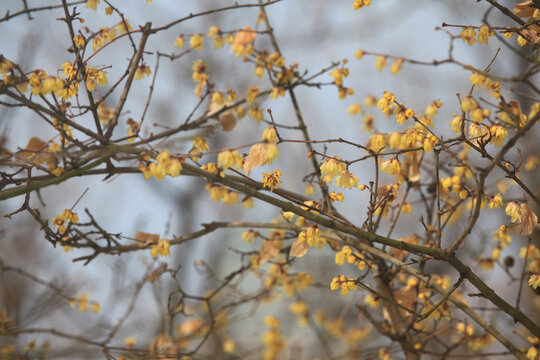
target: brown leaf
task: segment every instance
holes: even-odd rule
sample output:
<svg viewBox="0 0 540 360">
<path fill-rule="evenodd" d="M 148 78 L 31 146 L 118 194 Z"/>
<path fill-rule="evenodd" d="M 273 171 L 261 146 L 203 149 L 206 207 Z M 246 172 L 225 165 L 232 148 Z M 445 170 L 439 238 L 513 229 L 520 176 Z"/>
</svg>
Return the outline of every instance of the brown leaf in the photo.
<svg viewBox="0 0 540 360">
<path fill-rule="evenodd" d="M 302 257 L 307 253 L 309 246 L 309 245 L 305 239 L 301 241 L 297 238 L 293 243 L 290 250 L 289 255 L 293 257 Z"/>
<path fill-rule="evenodd" d="M 202 97 L 203 92 L 206 85 L 206 80 L 203 80 L 198 83 L 194 91 L 194 92 L 197 97 L 197 98 L 201 99 Z"/>
<path fill-rule="evenodd" d="M 402 306 L 410 310 L 414 310 L 414 306 L 416 302 L 416 288 L 411 286 L 406 286 L 399 290 L 394 292 L 394 297 L 397 303 Z M 404 309 L 399 307 L 399 309 L 403 317 L 409 317 L 413 315 Z"/>
<path fill-rule="evenodd" d="M 255 32 L 251 27 L 247 26 L 246 26 L 242 28 L 242 30 L 237 33 L 235 37 L 234 43 L 235 47 L 237 45 L 244 45 L 244 46 L 250 43 L 255 39 L 257 34 Z"/>
<path fill-rule="evenodd" d="M 220 122 L 222 127 L 224 131 L 230 131 L 234 129 L 236 125 L 237 121 L 235 116 L 234 115 L 231 111 L 226 111 L 220 118 Z"/>
<path fill-rule="evenodd" d="M 141 246 L 146 246 L 152 244 L 154 244 L 158 242 L 160 238 L 159 234 L 154 234 L 138 231 L 135 234 L 135 240 L 139 242 Z"/>
<path fill-rule="evenodd" d="M 247 176 L 249 176 L 250 171 L 254 168 L 262 165 L 266 163 L 268 159 L 266 148 L 266 144 L 259 143 L 252 146 L 251 148 L 243 169 Z"/>
<path fill-rule="evenodd" d="M 420 168 L 419 163 L 420 159 L 418 154 L 416 154 L 408 158 L 407 162 L 408 166 L 408 179 L 409 181 L 414 183 L 419 181 L 421 176 L 420 173 Z"/>
<path fill-rule="evenodd" d="M 269 241 L 267 240 L 262 243 L 260 250 L 260 265 L 261 265 L 274 258 L 278 255 L 281 249 L 281 242 L 275 241 Z"/>
<path fill-rule="evenodd" d="M 521 219 L 521 226 L 520 233 L 523 235 L 530 235 L 534 230 L 538 220 L 534 212 L 530 210 L 526 204 L 521 204 L 519 212 Z"/>
<path fill-rule="evenodd" d="M 32 156 L 46 148 L 47 144 L 47 143 L 41 140 L 40 138 L 36 137 L 32 137 L 29 141 L 24 150 L 18 154 L 19 156 L 27 158 Z"/>
<path fill-rule="evenodd" d="M 390 187 L 387 185 L 381 185 L 377 190 L 377 199 L 381 199 L 387 196 L 392 189 L 392 187 Z"/>
<path fill-rule="evenodd" d="M 527 36 L 529 40 L 532 44 L 536 44 L 540 42 L 540 38 L 538 35 L 539 30 L 540 32 L 540 28 L 536 25 L 529 25 L 525 30 L 524 28 L 523 33 Z M 533 17 L 527 21 L 527 25 L 531 23 L 533 21 Z"/>
<path fill-rule="evenodd" d="M 524 18 L 525 17 L 531 17 L 536 9 L 533 4 L 533 0 L 528 0 L 515 5 L 513 9 L 513 12 L 520 17 Z"/>
</svg>

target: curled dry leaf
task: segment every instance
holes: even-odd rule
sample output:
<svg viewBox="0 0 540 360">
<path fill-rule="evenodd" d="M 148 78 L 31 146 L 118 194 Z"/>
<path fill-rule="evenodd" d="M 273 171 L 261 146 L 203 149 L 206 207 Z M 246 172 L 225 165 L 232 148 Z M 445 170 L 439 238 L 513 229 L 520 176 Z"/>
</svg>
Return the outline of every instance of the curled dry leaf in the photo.
<svg viewBox="0 0 540 360">
<path fill-rule="evenodd" d="M 256 33 L 252 28 L 248 26 L 244 26 L 241 31 L 238 32 L 235 37 L 234 44 L 235 45 L 242 45 L 244 46 L 252 42 L 256 37 Z"/>
<path fill-rule="evenodd" d="M 519 214 L 521 218 L 521 226 L 520 233 L 523 235 L 527 235 L 531 234 L 534 230 L 538 220 L 534 212 L 530 210 L 526 204 L 520 204 Z"/>
<path fill-rule="evenodd" d="M 513 9 L 513 12 L 520 17 L 524 18 L 525 17 L 531 17 L 536 9 L 534 5 L 532 0 L 528 0 L 515 5 Z"/>
<path fill-rule="evenodd" d="M 135 234 L 135 241 L 139 242 L 140 246 L 146 246 L 152 244 L 154 244 L 158 242 L 160 238 L 159 234 L 154 234 L 138 231 Z"/>
<path fill-rule="evenodd" d="M 409 157 L 407 161 L 408 171 L 408 179 L 409 181 L 414 183 L 419 181 L 421 176 L 420 173 L 420 168 L 419 164 L 420 160 L 419 154 L 415 154 L 414 156 Z"/>
<path fill-rule="evenodd" d="M 202 98 L 203 92 L 207 82 L 206 80 L 201 80 L 197 85 L 194 91 L 195 95 L 200 99 Z"/>
<path fill-rule="evenodd" d="M 302 257 L 307 253 L 309 246 L 309 245 L 306 240 L 301 241 L 297 238 L 293 243 L 290 250 L 289 255 L 293 257 Z"/>
<path fill-rule="evenodd" d="M 260 256 L 260 265 L 261 265 L 274 258 L 278 255 L 281 249 L 281 242 L 275 241 L 269 241 L 267 240 L 262 243 L 259 256 Z"/>
<path fill-rule="evenodd" d="M 236 125 L 237 121 L 236 118 L 232 112 L 233 111 L 226 111 L 220 118 L 220 123 L 224 131 L 230 131 L 234 129 Z"/>
<path fill-rule="evenodd" d="M 47 144 L 38 137 L 32 137 L 24 149 L 24 151 L 20 152 L 18 155 L 22 157 L 28 158 L 33 156 L 37 153 L 41 151 L 46 148 Z"/>
<path fill-rule="evenodd" d="M 217 120 L 219 120 L 222 127 L 224 131 L 230 131 L 234 129 L 236 125 L 237 121 L 235 116 L 231 110 L 224 111 L 222 114 L 217 115 L 224 107 L 231 106 L 233 103 L 227 100 L 224 104 L 220 105 L 213 103 L 210 104 L 208 110 L 208 116 Z"/>
<path fill-rule="evenodd" d="M 243 168 L 247 176 L 249 176 L 250 171 L 254 168 L 258 166 L 264 165 L 267 161 L 268 157 L 266 149 L 266 144 L 259 143 L 252 146 L 249 153 L 246 161 Z"/>
</svg>

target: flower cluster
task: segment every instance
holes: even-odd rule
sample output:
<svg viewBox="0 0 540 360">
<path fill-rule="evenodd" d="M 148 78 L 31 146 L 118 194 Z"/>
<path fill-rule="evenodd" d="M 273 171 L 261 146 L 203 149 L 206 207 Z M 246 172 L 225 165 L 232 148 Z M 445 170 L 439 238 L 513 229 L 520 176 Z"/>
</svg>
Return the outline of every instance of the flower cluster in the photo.
<svg viewBox="0 0 540 360">
<path fill-rule="evenodd" d="M 69 223 L 76 224 L 79 220 L 77 213 L 76 213 L 69 209 L 65 209 L 62 213 L 57 216 L 52 218 L 52 221 L 54 229 L 58 228 L 58 232 L 63 234 L 66 230 L 68 224 L 69 226 Z"/>
<path fill-rule="evenodd" d="M 166 175 L 170 175 L 171 177 L 175 177 L 179 176 L 182 168 L 181 161 L 176 158 L 171 158 L 169 150 L 162 150 L 156 158 L 156 162 L 151 162 L 146 165 L 141 162 L 139 165 L 139 169 L 144 175 L 144 179 L 149 179 L 153 176 L 158 180 L 164 179 Z"/>
<path fill-rule="evenodd" d="M 346 295 L 352 290 L 356 290 L 357 289 L 356 280 L 352 277 L 348 277 L 348 278 L 344 275 L 338 275 L 333 278 L 331 283 L 330 286 L 331 290 L 336 290 L 340 288 L 341 288 L 341 294 L 345 296 Z"/>
<path fill-rule="evenodd" d="M 91 309 L 93 313 L 99 313 L 101 307 L 99 303 L 95 301 L 91 302 L 89 300 L 89 294 L 85 293 L 80 295 L 79 295 L 69 299 L 68 302 L 71 307 L 77 307 L 79 312 L 85 312 Z"/>
<path fill-rule="evenodd" d="M 355 264 L 359 270 L 365 270 L 366 264 L 362 256 L 359 252 L 353 250 L 348 246 L 343 246 L 340 251 L 337 252 L 335 256 L 335 263 L 338 265 L 343 265 L 346 261 L 350 264 Z"/>
<path fill-rule="evenodd" d="M 307 241 L 308 245 L 313 247 L 322 248 L 326 243 L 326 239 L 321 236 L 321 229 L 317 226 L 312 226 L 299 233 L 298 238 L 297 238 L 299 242 Z"/>
</svg>

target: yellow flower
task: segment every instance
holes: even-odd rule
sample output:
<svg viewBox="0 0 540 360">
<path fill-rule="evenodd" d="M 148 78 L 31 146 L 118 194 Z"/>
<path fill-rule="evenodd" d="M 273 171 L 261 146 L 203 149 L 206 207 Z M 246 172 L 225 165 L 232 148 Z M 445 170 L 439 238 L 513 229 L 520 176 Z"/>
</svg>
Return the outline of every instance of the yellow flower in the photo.
<svg viewBox="0 0 540 360">
<path fill-rule="evenodd" d="M 126 337 L 124 340 L 124 345 L 128 348 L 133 348 L 136 344 L 136 338 L 132 337 Z"/>
<path fill-rule="evenodd" d="M 344 196 L 341 192 L 335 193 L 336 192 L 332 192 L 328 194 L 331 200 L 332 201 L 338 201 L 342 202 L 344 200 Z"/>
<path fill-rule="evenodd" d="M 494 35 L 494 32 L 488 26 L 484 24 L 485 25 L 480 26 L 478 35 L 477 42 L 480 44 L 484 43 L 486 44 L 488 43 L 488 39 L 489 37 Z"/>
<path fill-rule="evenodd" d="M 412 213 L 413 210 L 411 204 L 407 202 L 403 204 L 401 208 L 401 212 L 404 213 L 408 214 Z"/>
<path fill-rule="evenodd" d="M 179 36 L 175 39 L 174 46 L 181 48 L 185 47 L 184 46 L 185 41 L 183 36 Z"/>
<path fill-rule="evenodd" d="M 199 51 L 203 49 L 204 39 L 200 34 L 195 34 L 197 35 L 193 35 L 190 40 L 190 47 L 196 50 L 197 51 Z"/>
<path fill-rule="evenodd" d="M 518 45 L 522 47 L 527 44 L 527 40 L 523 37 L 520 34 L 517 39 Z"/>
<path fill-rule="evenodd" d="M 374 134 L 369 137 L 367 147 L 370 149 L 375 152 L 379 152 L 383 150 L 386 144 L 385 136 L 382 134 Z"/>
<path fill-rule="evenodd" d="M 386 160 L 381 163 L 381 171 L 389 174 L 395 176 L 399 175 L 401 170 L 401 166 L 399 161 L 396 157 L 392 159 Z"/>
<path fill-rule="evenodd" d="M 135 80 L 139 80 L 145 76 L 147 76 L 151 74 L 151 71 L 149 67 L 145 65 L 142 65 L 138 67 L 135 73 L 134 78 Z"/>
<path fill-rule="evenodd" d="M 272 192 L 275 187 L 279 187 L 279 184 L 283 181 L 279 180 L 281 176 L 281 172 L 277 169 L 272 172 L 264 173 L 263 174 L 263 178 L 262 182 L 264 187 L 269 188 Z"/>
<path fill-rule="evenodd" d="M 503 146 L 505 141 L 505 137 L 508 135 L 508 131 L 503 127 L 498 125 L 492 125 L 490 128 L 490 132 L 492 136 L 491 139 L 491 143 L 498 147 L 502 147 Z"/>
<path fill-rule="evenodd" d="M 515 202 L 509 202 L 506 207 L 505 209 L 505 213 L 509 216 L 511 216 L 511 222 L 513 223 L 517 222 L 520 223 L 521 221 L 520 211 L 520 206 Z"/>
<path fill-rule="evenodd" d="M 424 142 L 424 151 L 428 153 L 429 153 L 438 142 L 438 139 L 432 134 L 430 133 L 425 137 Z"/>
<path fill-rule="evenodd" d="M 449 123 L 449 124 L 451 127 L 452 131 L 459 135 L 461 132 L 461 127 L 463 122 L 463 118 L 459 115 L 456 115 Z"/>
<path fill-rule="evenodd" d="M 393 74 L 397 74 L 400 70 L 402 66 L 404 60 L 401 58 L 399 58 L 393 63 L 391 67 L 391 71 Z"/>
<path fill-rule="evenodd" d="M 393 93 L 385 91 L 383 95 L 380 100 L 376 103 L 381 110 L 384 114 L 392 109 L 396 106 L 395 101 L 396 99 Z"/>
<path fill-rule="evenodd" d="M 436 100 L 433 102 L 427 107 L 425 112 L 427 116 L 433 117 L 438 113 L 438 109 L 443 105 L 441 101 L 440 100 Z"/>
<path fill-rule="evenodd" d="M 382 55 L 377 57 L 376 56 L 375 66 L 378 71 L 381 71 L 386 67 L 387 63 L 387 57 Z"/>
<path fill-rule="evenodd" d="M 237 167 L 241 163 L 243 159 L 241 155 L 236 151 L 226 150 L 222 150 L 218 155 L 218 159 L 217 166 L 225 170 L 230 168 L 236 165 Z"/>
<path fill-rule="evenodd" d="M 344 171 L 346 167 L 344 163 L 340 161 L 342 159 L 338 157 L 333 157 L 335 158 L 327 158 L 323 160 L 323 162 L 320 167 L 321 172 L 323 175 L 327 175 L 332 178 L 340 174 Z"/>
<path fill-rule="evenodd" d="M 155 259 L 158 255 L 163 256 L 169 256 L 170 254 L 170 248 L 169 250 L 170 245 L 169 241 L 164 239 L 159 239 L 158 243 L 152 246 L 151 251 L 151 256 Z"/>
<path fill-rule="evenodd" d="M 337 177 L 335 181 L 337 186 L 340 187 L 347 187 L 348 189 L 352 189 L 353 187 L 357 187 L 359 179 L 353 174 L 351 173 L 347 170 L 345 170 Z"/>
<path fill-rule="evenodd" d="M 353 115 L 361 113 L 362 109 L 360 105 L 358 104 L 352 104 L 348 107 L 347 112 L 352 115 Z"/>
<path fill-rule="evenodd" d="M 248 89 L 247 93 L 246 100 L 248 103 L 252 103 L 256 101 L 258 96 L 260 92 L 258 86 L 249 86 Z"/>
<path fill-rule="evenodd" d="M 200 152 L 208 151 L 209 149 L 210 148 L 207 140 L 199 136 L 196 136 L 193 141 L 193 147 L 196 149 Z"/>
<path fill-rule="evenodd" d="M 271 144 L 276 144 L 277 142 L 277 135 L 276 128 L 273 126 L 269 126 L 263 131 L 262 138 L 262 139 Z"/>
<path fill-rule="evenodd" d="M 222 105 L 225 103 L 225 99 L 224 95 L 220 92 L 216 91 L 214 91 L 212 95 L 212 104 L 221 105 Z"/>
<path fill-rule="evenodd" d="M 268 164 L 272 164 L 274 160 L 278 158 L 280 154 L 279 155 L 279 150 L 276 144 L 266 144 L 265 148 L 266 150 L 267 159 L 266 163 Z"/>
<path fill-rule="evenodd" d="M 306 196 L 310 196 L 314 194 L 315 190 L 315 186 L 311 183 L 310 183 L 306 185 L 305 190 L 305 194 Z"/>
<path fill-rule="evenodd" d="M 491 199 L 488 206 L 489 209 L 494 209 L 498 208 L 503 205 L 503 201 L 502 196 L 499 192 L 498 194 L 494 195 Z"/>
<path fill-rule="evenodd" d="M 358 49 L 357 51 L 356 49 L 354 56 L 355 54 L 355 57 L 359 60 L 363 57 L 365 53 L 362 49 Z"/>
<path fill-rule="evenodd" d="M 532 274 L 529 279 L 528 282 L 529 286 L 531 286 L 535 291 L 540 285 L 540 274 Z"/>
<path fill-rule="evenodd" d="M 463 29 L 460 35 L 460 36 L 465 43 L 466 41 L 469 45 L 473 45 L 475 40 L 475 31 L 473 27 L 467 27 Z"/>
<path fill-rule="evenodd" d="M 97 4 L 101 3 L 100 2 L 100 0 L 87 0 L 86 3 L 85 7 L 88 8 L 89 8 L 95 11 L 97 10 Z"/>
<path fill-rule="evenodd" d="M 238 203 L 239 202 L 238 193 L 239 192 L 232 191 L 228 191 L 223 198 L 223 203 L 229 205 L 234 205 Z"/>
<path fill-rule="evenodd" d="M 246 209 L 253 208 L 253 198 L 251 197 L 246 197 L 242 202 L 242 204 Z"/>
</svg>

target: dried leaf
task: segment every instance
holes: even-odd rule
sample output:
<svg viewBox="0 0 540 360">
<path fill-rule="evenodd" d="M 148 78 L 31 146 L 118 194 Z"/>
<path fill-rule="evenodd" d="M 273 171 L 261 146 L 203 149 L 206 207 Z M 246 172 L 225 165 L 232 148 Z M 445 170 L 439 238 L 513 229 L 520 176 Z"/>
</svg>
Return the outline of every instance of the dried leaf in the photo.
<svg viewBox="0 0 540 360">
<path fill-rule="evenodd" d="M 525 17 L 531 17 L 533 14 L 536 8 L 535 8 L 532 0 L 528 0 L 515 5 L 513 9 L 513 12 L 520 17 L 524 18 Z"/>
<path fill-rule="evenodd" d="M 259 143 L 252 146 L 246 161 L 244 165 L 244 171 L 248 177 L 250 172 L 254 168 L 262 165 L 266 163 L 268 159 L 266 148 L 266 144 Z"/>
<path fill-rule="evenodd" d="M 414 183 L 419 181 L 421 177 L 420 172 L 420 168 L 419 163 L 420 159 L 417 153 L 415 156 L 410 156 L 407 162 L 408 168 L 408 179 L 409 181 Z"/>
<path fill-rule="evenodd" d="M 394 292 L 394 297 L 397 303 L 406 308 L 414 311 L 414 306 L 416 302 L 416 297 L 417 295 L 416 288 L 411 286 L 406 286 L 399 290 Z M 404 317 L 409 317 L 413 315 L 404 309 L 399 307 L 399 310 Z"/>
<path fill-rule="evenodd" d="M 523 235 L 530 235 L 534 230 L 538 220 L 534 212 L 530 210 L 526 204 L 521 204 L 519 212 L 521 219 L 521 226 L 520 233 Z"/>
<path fill-rule="evenodd" d="M 135 240 L 140 243 L 141 246 L 146 246 L 152 244 L 154 244 L 158 242 L 160 238 L 159 234 L 154 234 L 138 231 L 135 234 Z"/>
<path fill-rule="evenodd" d="M 540 42 L 540 38 L 538 35 L 539 30 L 540 32 L 540 28 L 536 25 L 528 25 L 533 22 L 533 18 L 532 18 L 527 21 L 526 27 L 527 25 L 527 28 L 523 30 L 523 32 L 528 38 L 532 44 L 537 44 Z"/>
<path fill-rule="evenodd" d="M 206 85 L 206 80 L 203 80 L 198 83 L 194 91 L 194 92 L 197 97 L 197 98 L 201 99 L 202 97 L 203 92 Z"/>
<path fill-rule="evenodd" d="M 100 122 L 105 124 L 109 122 L 114 116 L 114 109 L 111 108 L 107 106 L 103 103 L 101 103 L 98 107 L 98 114 L 99 120 Z"/>
<path fill-rule="evenodd" d="M 377 199 L 379 199 L 379 200 L 387 196 L 392 189 L 392 187 L 390 187 L 387 185 L 381 185 L 377 190 Z"/>
<path fill-rule="evenodd" d="M 27 158 L 32 156 L 46 148 L 47 144 L 47 143 L 43 141 L 38 137 L 32 137 L 29 141 L 24 150 L 18 154 L 19 156 Z"/>
<path fill-rule="evenodd" d="M 289 255 L 293 257 L 302 257 L 307 253 L 309 246 L 309 245 L 305 239 L 301 241 L 297 238 L 293 243 L 290 250 Z"/>
<path fill-rule="evenodd" d="M 220 118 L 220 122 L 222 127 L 224 131 L 230 131 L 234 129 L 236 125 L 237 121 L 236 118 L 232 112 L 233 111 L 226 111 Z"/>
<path fill-rule="evenodd" d="M 242 28 L 242 30 L 237 33 L 235 37 L 234 43 L 235 47 L 237 45 L 242 45 L 244 46 L 250 43 L 255 39 L 257 34 L 256 33 L 251 27 L 247 26 L 246 26 Z"/>
<path fill-rule="evenodd" d="M 260 250 L 260 265 L 261 265 L 274 258 L 278 255 L 281 249 L 281 243 L 277 241 L 269 241 L 267 240 L 262 243 Z"/>
</svg>

